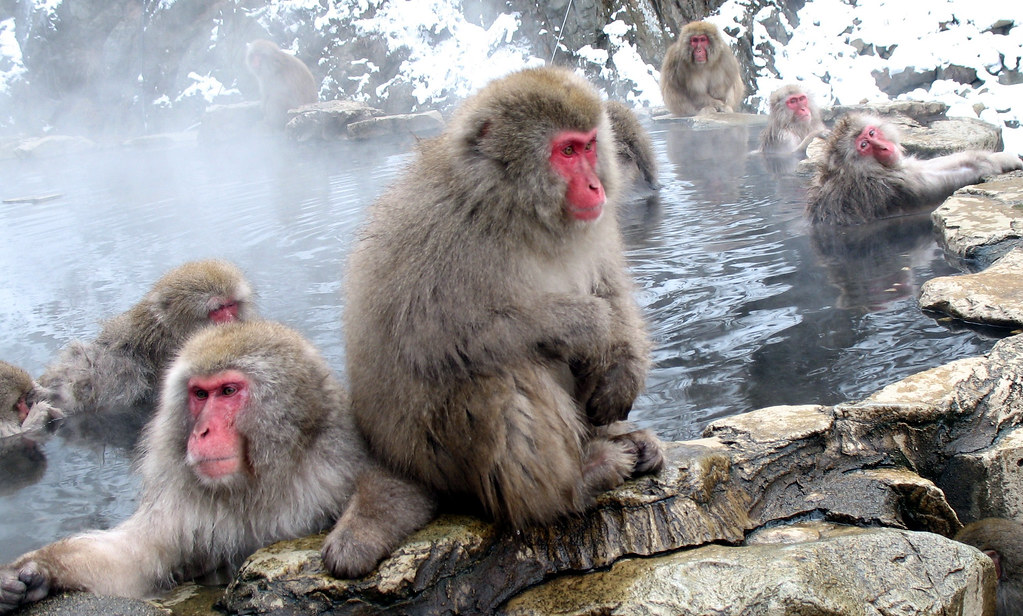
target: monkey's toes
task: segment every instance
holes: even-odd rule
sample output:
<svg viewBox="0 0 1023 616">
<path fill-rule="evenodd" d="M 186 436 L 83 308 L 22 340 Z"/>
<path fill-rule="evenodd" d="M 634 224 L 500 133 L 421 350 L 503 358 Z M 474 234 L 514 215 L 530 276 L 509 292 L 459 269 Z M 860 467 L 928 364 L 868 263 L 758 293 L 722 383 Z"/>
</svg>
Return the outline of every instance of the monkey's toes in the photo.
<svg viewBox="0 0 1023 616">
<path fill-rule="evenodd" d="M 335 578 L 350 579 L 362 577 L 374 569 L 379 561 L 388 554 L 387 550 L 368 542 L 356 539 L 353 532 L 347 529 L 333 531 L 327 537 L 321 550 L 321 556 L 325 567 Z"/>
</svg>

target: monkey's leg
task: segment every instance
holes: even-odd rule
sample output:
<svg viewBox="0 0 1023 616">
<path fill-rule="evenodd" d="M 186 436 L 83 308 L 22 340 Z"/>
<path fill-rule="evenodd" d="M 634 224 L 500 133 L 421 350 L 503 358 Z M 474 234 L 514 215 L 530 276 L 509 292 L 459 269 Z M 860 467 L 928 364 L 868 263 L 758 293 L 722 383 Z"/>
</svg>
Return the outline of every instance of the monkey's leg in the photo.
<svg viewBox="0 0 1023 616">
<path fill-rule="evenodd" d="M 424 525 L 433 517 L 436 506 L 433 496 L 418 484 L 402 478 L 374 465 L 362 471 L 356 479 L 355 490 L 344 512 L 324 541 L 322 552 L 325 567 L 336 577 L 343 578 L 361 577 L 370 571 L 410 534 Z"/>
</svg>

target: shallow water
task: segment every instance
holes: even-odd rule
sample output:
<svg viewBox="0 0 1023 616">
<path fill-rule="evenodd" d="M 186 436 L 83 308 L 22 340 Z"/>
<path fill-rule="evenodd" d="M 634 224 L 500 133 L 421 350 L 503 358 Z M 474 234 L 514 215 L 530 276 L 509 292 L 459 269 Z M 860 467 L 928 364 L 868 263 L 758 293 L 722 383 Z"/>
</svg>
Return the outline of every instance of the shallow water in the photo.
<svg viewBox="0 0 1023 616">
<path fill-rule="evenodd" d="M 621 213 L 639 298 L 655 338 L 654 367 L 632 417 L 669 440 L 695 437 L 712 420 L 774 404 L 831 403 L 861 398 L 905 376 L 955 359 L 987 352 L 995 340 L 974 330 L 944 327 L 920 311 L 916 299 L 923 280 L 954 272 L 937 247 L 926 215 L 829 236 L 812 234 L 801 217 L 804 181 L 747 152 L 755 146 L 756 129 L 736 128 L 696 131 L 677 125 L 659 125 L 652 130 L 663 186 L 657 199 L 633 198 Z M 128 309 L 165 270 L 191 258 L 224 257 L 236 262 L 254 283 L 261 315 L 287 323 L 311 337 L 340 375 L 342 367 L 340 276 L 346 252 L 366 208 L 407 161 L 409 144 L 290 146 L 274 153 L 255 143 L 210 149 L 110 150 L 47 161 L 0 161 L 0 199 L 59 194 L 57 199 L 36 203 L 0 204 L 0 252 L 5 280 L 0 292 L 0 357 L 36 374 L 69 339 L 94 337 L 102 319 Z M 94 417 L 65 422 L 55 434 L 33 439 L 4 439 L 0 452 L 0 562 L 78 529 L 109 527 L 133 511 L 138 481 L 130 472 L 131 451 L 140 421 L 132 416 Z"/>
</svg>

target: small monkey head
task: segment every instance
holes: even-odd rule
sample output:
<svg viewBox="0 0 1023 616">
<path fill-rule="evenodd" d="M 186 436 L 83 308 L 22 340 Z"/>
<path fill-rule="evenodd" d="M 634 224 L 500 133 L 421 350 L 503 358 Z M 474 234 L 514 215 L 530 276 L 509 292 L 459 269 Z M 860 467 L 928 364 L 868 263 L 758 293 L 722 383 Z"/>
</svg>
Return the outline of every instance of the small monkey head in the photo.
<svg viewBox="0 0 1023 616">
<path fill-rule="evenodd" d="M 723 42 L 716 26 L 708 22 L 702 21 L 688 23 L 680 32 L 679 39 L 688 45 L 688 51 L 685 55 L 685 60 L 692 64 L 704 65 L 715 56 L 718 48 Z"/>
<path fill-rule="evenodd" d="M 853 114 L 845 116 L 837 122 L 828 140 L 827 155 L 827 163 L 834 168 L 848 168 L 866 170 L 877 164 L 887 167 L 895 167 L 900 165 L 903 155 L 898 132 L 895 126 L 879 117 Z"/>
</svg>

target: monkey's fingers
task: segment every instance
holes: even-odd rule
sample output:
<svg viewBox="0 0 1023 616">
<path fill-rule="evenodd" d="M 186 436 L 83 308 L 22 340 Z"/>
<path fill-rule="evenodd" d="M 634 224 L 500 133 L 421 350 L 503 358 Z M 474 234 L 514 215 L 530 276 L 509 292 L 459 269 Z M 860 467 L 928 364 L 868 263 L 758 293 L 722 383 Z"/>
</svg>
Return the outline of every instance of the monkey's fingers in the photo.
<svg viewBox="0 0 1023 616">
<path fill-rule="evenodd" d="M 33 602 L 38 601 L 45 597 L 49 594 L 49 578 L 40 568 L 36 562 L 30 561 L 22 566 L 19 572 L 19 580 L 25 584 L 26 590 L 24 602 Z"/>
</svg>

